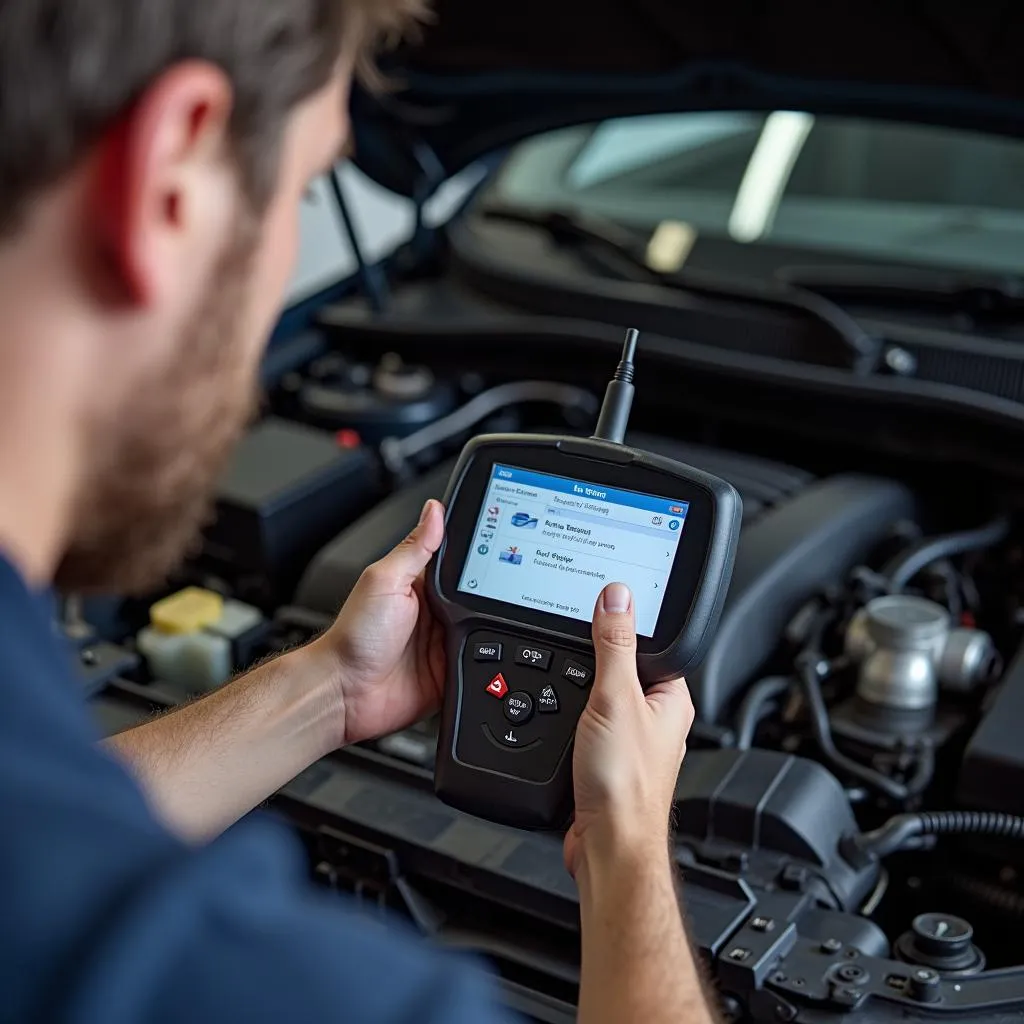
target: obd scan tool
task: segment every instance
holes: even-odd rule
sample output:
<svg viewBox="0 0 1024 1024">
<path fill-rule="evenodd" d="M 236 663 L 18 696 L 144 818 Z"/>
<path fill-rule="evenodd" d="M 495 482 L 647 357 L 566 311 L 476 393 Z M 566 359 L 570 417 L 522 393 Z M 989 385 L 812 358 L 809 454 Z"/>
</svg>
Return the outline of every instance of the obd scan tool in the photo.
<svg viewBox="0 0 1024 1024">
<path fill-rule="evenodd" d="M 478 436 L 464 448 L 447 488 L 446 538 L 427 575 L 428 597 L 445 628 L 448 670 L 435 770 L 435 792 L 445 803 L 481 817 L 517 827 L 547 829 L 567 826 L 572 810 L 572 746 L 577 723 L 586 703 L 595 668 L 591 631 L 594 607 L 603 588 L 614 581 L 628 585 L 633 593 L 638 641 L 638 674 L 644 686 L 678 676 L 698 664 L 712 638 L 730 582 L 741 520 L 741 498 L 731 485 L 700 470 L 622 445 L 632 402 L 637 331 L 629 330 L 621 363 L 609 385 L 594 438 L 507 434 Z"/>
</svg>

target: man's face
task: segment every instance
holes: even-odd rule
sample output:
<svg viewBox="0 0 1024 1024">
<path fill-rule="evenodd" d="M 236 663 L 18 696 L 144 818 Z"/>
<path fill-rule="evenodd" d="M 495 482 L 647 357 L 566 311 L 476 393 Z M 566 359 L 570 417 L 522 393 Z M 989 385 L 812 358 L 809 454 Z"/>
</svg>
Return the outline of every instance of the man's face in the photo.
<svg viewBox="0 0 1024 1024">
<path fill-rule="evenodd" d="M 136 593 L 155 586 L 180 561 L 208 515 L 212 488 L 231 450 L 257 408 L 260 359 L 281 307 L 298 247 L 298 211 L 308 185 L 337 158 L 347 134 L 348 70 L 343 68 L 331 84 L 295 111 L 284 140 L 276 191 L 264 213 L 256 217 L 243 201 L 220 243 L 214 272 L 178 321 L 167 357 L 147 368 L 124 401 L 96 424 L 90 440 L 95 459 L 79 499 L 72 541 L 55 579 L 66 592 L 102 589 Z"/>
</svg>

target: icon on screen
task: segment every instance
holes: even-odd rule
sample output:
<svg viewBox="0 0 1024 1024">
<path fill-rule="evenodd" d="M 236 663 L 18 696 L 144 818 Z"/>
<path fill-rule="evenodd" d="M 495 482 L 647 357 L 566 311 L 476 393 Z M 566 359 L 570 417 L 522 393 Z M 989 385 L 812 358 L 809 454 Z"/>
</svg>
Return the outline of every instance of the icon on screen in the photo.
<svg viewBox="0 0 1024 1024">
<path fill-rule="evenodd" d="M 487 511 L 488 516 L 492 517 L 496 517 L 500 515 L 500 507 L 496 506 L 491 506 Z"/>
<path fill-rule="evenodd" d="M 669 523 L 669 528 L 674 531 L 679 529 L 680 525 L 679 520 L 671 520 Z"/>
<path fill-rule="evenodd" d="M 499 553 L 499 560 L 506 563 L 514 565 L 521 565 L 523 556 L 518 547 L 512 546 Z"/>
<path fill-rule="evenodd" d="M 480 532 L 480 539 L 483 541 L 488 542 L 492 540 L 494 535 L 493 531 L 489 530 L 485 530 Z"/>
<path fill-rule="evenodd" d="M 664 519 L 660 516 L 653 516 L 652 519 L 652 525 L 657 526 L 663 525 Z"/>
<path fill-rule="evenodd" d="M 474 590 L 478 588 L 478 582 L 475 578 L 468 581 L 467 586 L 469 589 Z"/>
<path fill-rule="evenodd" d="M 485 544 L 481 544 L 478 548 L 478 553 L 481 555 L 487 555 L 490 550 L 489 546 Z"/>
<path fill-rule="evenodd" d="M 515 527 L 527 529 L 533 529 L 537 527 L 538 523 L 538 519 L 524 512 L 517 512 L 511 518 L 511 524 Z"/>
<path fill-rule="evenodd" d="M 673 514 L 679 515 L 683 515 L 686 510 L 685 506 L 670 506 L 669 511 Z"/>
</svg>

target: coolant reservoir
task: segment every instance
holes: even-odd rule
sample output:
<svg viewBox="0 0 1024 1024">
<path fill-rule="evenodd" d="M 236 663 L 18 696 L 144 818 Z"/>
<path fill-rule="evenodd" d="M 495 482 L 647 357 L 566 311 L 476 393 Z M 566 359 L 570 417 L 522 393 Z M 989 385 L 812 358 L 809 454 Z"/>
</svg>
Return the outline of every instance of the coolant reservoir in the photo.
<svg viewBox="0 0 1024 1024">
<path fill-rule="evenodd" d="M 199 588 L 187 588 L 153 605 L 150 610 L 150 625 L 142 630 L 137 637 L 138 650 L 146 659 L 152 674 L 159 679 L 194 692 L 215 689 L 231 678 L 237 667 L 234 663 L 234 641 L 260 624 L 264 618 L 258 609 L 240 602 L 223 599 L 219 594 Z"/>
</svg>

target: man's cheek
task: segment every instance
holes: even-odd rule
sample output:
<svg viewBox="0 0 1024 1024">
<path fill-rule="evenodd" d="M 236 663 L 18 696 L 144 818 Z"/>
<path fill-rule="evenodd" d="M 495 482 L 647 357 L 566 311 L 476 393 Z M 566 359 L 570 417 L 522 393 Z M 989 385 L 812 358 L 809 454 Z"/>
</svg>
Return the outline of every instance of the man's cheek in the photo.
<svg viewBox="0 0 1024 1024">
<path fill-rule="evenodd" d="M 300 229 L 299 206 L 297 203 L 291 205 L 275 231 L 276 238 L 270 253 L 272 284 L 279 303 L 283 301 L 285 292 L 294 272 L 298 251 Z"/>
<path fill-rule="evenodd" d="M 259 325 L 258 332 L 264 339 L 280 315 L 294 268 L 298 244 L 298 221 L 297 216 L 286 223 L 277 223 L 266 233 L 252 284 L 252 299 Z"/>
</svg>

